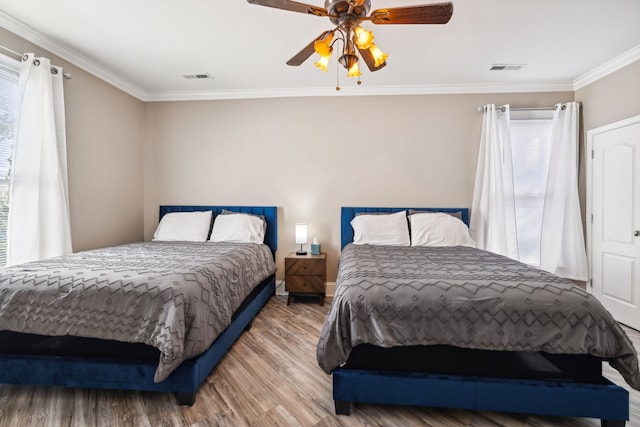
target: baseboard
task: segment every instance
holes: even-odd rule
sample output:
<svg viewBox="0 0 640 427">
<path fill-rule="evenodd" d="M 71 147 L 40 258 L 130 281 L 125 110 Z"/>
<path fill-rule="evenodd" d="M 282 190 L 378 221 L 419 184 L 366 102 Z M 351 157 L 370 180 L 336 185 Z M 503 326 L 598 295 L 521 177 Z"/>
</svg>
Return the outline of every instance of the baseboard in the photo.
<svg viewBox="0 0 640 427">
<path fill-rule="evenodd" d="M 326 282 L 325 287 L 325 295 L 328 297 L 333 297 L 335 294 L 336 286 L 336 282 Z"/>
</svg>

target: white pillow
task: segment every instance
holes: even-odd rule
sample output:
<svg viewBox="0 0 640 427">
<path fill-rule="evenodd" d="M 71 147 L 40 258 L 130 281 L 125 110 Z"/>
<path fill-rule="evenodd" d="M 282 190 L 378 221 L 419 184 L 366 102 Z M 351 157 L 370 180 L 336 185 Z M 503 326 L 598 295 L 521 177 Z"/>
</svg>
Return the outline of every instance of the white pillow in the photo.
<svg viewBox="0 0 640 427">
<path fill-rule="evenodd" d="M 406 210 L 391 214 L 361 214 L 356 216 L 351 222 L 354 232 L 354 238 L 353 243 L 357 245 L 382 245 L 409 246 L 410 242 L 406 212 Z"/>
<path fill-rule="evenodd" d="M 465 246 L 474 247 L 476 246 L 469 233 L 467 226 L 459 219 L 447 213 L 417 213 L 409 216 L 411 232 L 411 246 Z"/>
<path fill-rule="evenodd" d="M 206 242 L 210 228 L 212 215 L 212 211 L 197 211 L 195 212 L 173 212 L 165 214 L 162 218 L 154 234 L 153 241 L 187 241 Z"/>
<path fill-rule="evenodd" d="M 216 215 L 210 240 L 212 242 L 227 242 L 250 243 L 263 243 L 265 232 L 264 220 L 257 216 L 253 215 L 239 213 L 237 214 L 232 214 Z"/>
</svg>

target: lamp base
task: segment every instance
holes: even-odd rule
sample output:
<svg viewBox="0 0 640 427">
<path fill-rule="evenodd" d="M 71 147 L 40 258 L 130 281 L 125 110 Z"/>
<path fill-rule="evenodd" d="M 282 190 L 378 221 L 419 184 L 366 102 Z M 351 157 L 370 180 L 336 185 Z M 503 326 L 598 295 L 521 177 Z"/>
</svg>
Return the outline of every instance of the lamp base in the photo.
<svg viewBox="0 0 640 427">
<path fill-rule="evenodd" d="M 297 250 L 296 255 L 307 255 L 307 252 L 305 251 L 298 251 Z"/>
</svg>

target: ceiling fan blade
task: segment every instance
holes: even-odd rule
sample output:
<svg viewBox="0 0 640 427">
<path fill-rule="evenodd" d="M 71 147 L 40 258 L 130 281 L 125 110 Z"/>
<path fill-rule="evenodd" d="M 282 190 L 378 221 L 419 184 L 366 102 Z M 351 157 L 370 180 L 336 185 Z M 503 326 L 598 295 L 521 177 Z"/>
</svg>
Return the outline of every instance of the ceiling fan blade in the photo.
<svg viewBox="0 0 640 427">
<path fill-rule="evenodd" d="M 375 24 L 446 24 L 451 18 L 453 11 L 453 4 L 450 2 L 425 5 L 421 5 L 374 10 L 371 14 L 370 21 Z"/>
<path fill-rule="evenodd" d="M 249 4 L 254 4 L 269 7 L 286 10 L 318 16 L 328 16 L 327 10 L 323 8 L 294 1 L 286 0 L 247 0 Z"/>
<path fill-rule="evenodd" d="M 304 62 L 315 52 L 314 45 L 315 41 L 321 38 L 326 32 L 322 32 L 318 37 L 314 39 L 306 46 L 286 63 L 287 65 L 294 66 L 299 66 Z"/>
<path fill-rule="evenodd" d="M 359 53 L 361 57 L 364 61 L 371 72 L 374 72 L 379 70 L 385 66 L 386 66 L 386 62 L 384 62 L 376 68 L 375 63 L 375 59 L 374 59 L 372 54 L 371 53 L 368 49 L 358 49 Z"/>
</svg>

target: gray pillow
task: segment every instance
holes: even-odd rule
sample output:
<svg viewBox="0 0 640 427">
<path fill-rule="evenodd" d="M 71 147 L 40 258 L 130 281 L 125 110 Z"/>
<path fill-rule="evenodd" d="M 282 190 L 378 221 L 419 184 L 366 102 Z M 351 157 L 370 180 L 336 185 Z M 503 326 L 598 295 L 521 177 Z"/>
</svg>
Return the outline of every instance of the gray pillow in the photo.
<svg viewBox="0 0 640 427">
<path fill-rule="evenodd" d="M 420 213 L 445 213 L 462 220 L 462 213 L 461 211 L 449 212 L 436 211 L 422 210 L 416 209 L 412 209 L 408 211 L 408 215 L 410 215 Z"/>
<path fill-rule="evenodd" d="M 266 219 L 265 219 L 264 215 L 255 214 L 246 212 L 238 212 L 226 209 L 223 209 L 221 213 L 219 215 L 239 214 L 243 214 L 252 216 L 260 218 L 262 220 L 263 228 L 263 233 L 266 233 L 267 225 Z"/>
</svg>

